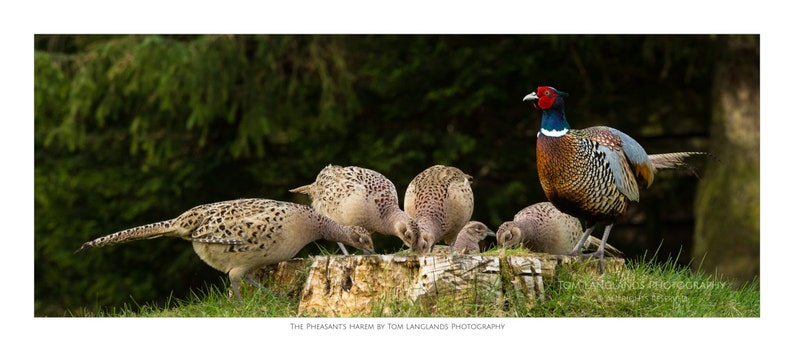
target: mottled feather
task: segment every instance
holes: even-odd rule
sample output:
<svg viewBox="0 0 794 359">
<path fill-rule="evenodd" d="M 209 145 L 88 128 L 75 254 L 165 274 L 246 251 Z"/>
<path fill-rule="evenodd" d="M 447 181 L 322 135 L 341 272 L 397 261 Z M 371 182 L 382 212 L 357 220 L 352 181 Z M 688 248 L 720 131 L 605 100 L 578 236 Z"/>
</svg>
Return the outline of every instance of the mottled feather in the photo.
<svg viewBox="0 0 794 359">
<path fill-rule="evenodd" d="M 427 244 L 427 251 L 431 250 L 434 243 L 443 242 L 452 245 L 458 233 L 471 218 L 474 204 L 473 194 L 470 184 L 472 177 L 455 167 L 435 165 L 419 173 L 409 184 L 404 197 L 405 212 L 415 219 L 421 232 L 421 237 Z"/>
<path fill-rule="evenodd" d="M 76 252 L 92 247 L 98 247 L 163 236 L 178 237 L 192 242 L 195 251 L 204 262 L 221 272 L 228 273 L 235 296 L 240 299 L 238 284 L 253 269 L 287 260 L 293 257 L 308 243 L 323 238 L 353 246 L 367 252 L 373 252 L 372 241 L 368 232 L 362 227 L 340 225 L 329 218 L 318 213 L 309 207 L 293 203 L 264 199 L 240 199 L 196 206 L 174 219 L 141 226 L 121 231 L 84 243 Z"/>
<path fill-rule="evenodd" d="M 708 155 L 704 152 L 677 152 L 673 153 L 654 154 L 649 155 L 649 160 L 655 169 L 664 169 L 687 168 L 691 167 L 684 160 L 694 155 Z"/>
<path fill-rule="evenodd" d="M 469 221 L 459 232 L 454 243 L 453 248 L 454 252 L 465 254 L 472 253 L 476 253 L 480 252 L 480 247 L 479 243 L 488 236 L 495 236 L 495 233 L 483 223 L 479 221 Z"/>
<path fill-rule="evenodd" d="M 578 219 L 560 211 L 549 202 L 541 202 L 526 207 L 514 215 L 513 221 L 507 221 L 501 224 L 496 233 L 497 245 L 508 248 L 520 246 L 536 252 L 555 254 L 566 254 L 570 252 L 583 235 L 582 225 Z M 602 242 L 597 238 L 590 235 L 585 245 L 587 249 L 595 250 Z M 623 253 L 612 246 L 607 244 L 605 249 L 609 256 L 619 256 Z"/>
<path fill-rule="evenodd" d="M 639 189 L 649 187 L 653 182 L 655 170 L 681 164 L 680 160 L 694 152 L 649 156 L 638 142 L 619 130 L 604 126 L 597 126 L 579 130 L 571 129 L 565 114 L 564 98 L 567 94 L 548 86 L 541 86 L 523 99 L 533 101 L 535 107 L 542 110 L 541 126 L 536 145 L 538 174 L 545 194 L 550 202 L 563 212 L 584 220 L 587 228 L 571 253 L 578 254 L 597 222 L 606 223 L 602 244 L 594 254 L 603 260 L 604 248 L 610 231 L 616 219 L 624 214 L 630 201 L 639 201 Z"/>
<path fill-rule="evenodd" d="M 328 165 L 320 171 L 313 183 L 290 190 L 291 192 L 307 194 L 311 200 L 311 206 L 320 213 L 344 225 L 359 225 L 372 232 L 396 236 L 402 240 L 408 247 L 416 249 L 417 245 L 416 241 L 419 236 L 419 230 L 415 220 L 401 209 L 398 202 L 398 194 L 392 181 L 377 171 L 361 167 Z"/>
</svg>

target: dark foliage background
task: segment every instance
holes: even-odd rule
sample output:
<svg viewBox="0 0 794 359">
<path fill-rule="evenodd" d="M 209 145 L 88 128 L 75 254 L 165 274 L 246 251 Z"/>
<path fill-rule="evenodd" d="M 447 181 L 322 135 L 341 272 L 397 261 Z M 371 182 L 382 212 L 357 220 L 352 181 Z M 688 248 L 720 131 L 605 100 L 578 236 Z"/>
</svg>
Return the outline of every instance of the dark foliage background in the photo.
<svg viewBox="0 0 794 359">
<path fill-rule="evenodd" d="M 624 130 L 643 144 L 649 153 L 709 149 L 715 64 L 728 36 L 648 35 L 322 35 L 195 36 L 123 35 L 36 35 L 35 45 L 35 316 L 71 315 L 126 303 L 163 302 L 170 294 L 182 298 L 210 283 L 221 283 L 226 277 L 202 263 L 187 242 L 175 239 L 153 239 L 72 254 L 84 242 L 121 229 L 174 217 L 195 205 L 243 197 L 260 197 L 308 203 L 308 199 L 287 190 L 313 181 L 318 171 L 328 164 L 367 166 L 388 176 L 402 193 L 415 174 L 434 164 L 453 165 L 474 176 L 475 217 L 495 229 L 525 206 L 545 200 L 535 170 L 535 137 L 541 115 L 520 99 L 539 85 L 548 84 L 571 93 L 565 104 L 573 128 L 604 124 Z M 680 265 L 690 265 L 694 222 L 692 205 L 699 179 L 686 172 L 662 172 L 614 230 L 609 241 L 632 257 L 659 250 L 659 259 L 678 256 Z M 375 249 L 380 253 L 399 250 L 400 240 L 379 235 Z M 336 244 L 320 242 L 307 246 L 300 255 L 317 254 L 322 246 L 334 251 Z"/>
</svg>

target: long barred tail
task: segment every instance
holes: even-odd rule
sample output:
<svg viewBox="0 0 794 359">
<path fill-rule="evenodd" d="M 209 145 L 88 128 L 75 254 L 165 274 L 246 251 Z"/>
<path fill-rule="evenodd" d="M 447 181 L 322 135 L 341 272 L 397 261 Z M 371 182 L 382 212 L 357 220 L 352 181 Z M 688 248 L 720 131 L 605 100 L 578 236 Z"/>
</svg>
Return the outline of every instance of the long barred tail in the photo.
<svg viewBox="0 0 794 359">
<path fill-rule="evenodd" d="M 684 160 L 693 155 L 709 155 L 705 152 L 677 152 L 673 153 L 668 153 L 648 155 L 648 158 L 652 165 L 657 169 L 684 168 L 690 167 Z"/>
<path fill-rule="evenodd" d="M 288 191 L 294 193 L 309 194 L 310 192 L 310 190 L 313 184 L 310 184 L 302 186 L 292 189 L 291 189 Z"/>
<path fill-rule="evenodd" d="M 99 247 L 127 242 L 137 240 L 149 239 L 158 237 L 169 234 L 173 231 L 173 220 L 167 220 L 123 230 L 85 243 L 73 253 L 77 253 L 87 248 L 94 247 Z"/>
</svg>

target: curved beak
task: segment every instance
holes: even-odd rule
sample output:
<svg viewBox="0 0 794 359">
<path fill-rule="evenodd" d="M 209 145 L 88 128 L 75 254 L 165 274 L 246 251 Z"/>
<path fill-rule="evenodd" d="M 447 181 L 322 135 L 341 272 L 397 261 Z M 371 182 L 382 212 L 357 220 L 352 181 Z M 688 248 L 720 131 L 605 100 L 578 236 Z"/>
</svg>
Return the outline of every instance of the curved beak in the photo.
<svg viewBox="0 0 794 359">
<path fill-rule="evenodd" d="M 530 100 L 530 101 L 534 100 L 538 100 L 540 98 L 535 94 L 537 93 L 533 92 L 524 97 L 522 101 L 526 101 Z"/>
</svg>

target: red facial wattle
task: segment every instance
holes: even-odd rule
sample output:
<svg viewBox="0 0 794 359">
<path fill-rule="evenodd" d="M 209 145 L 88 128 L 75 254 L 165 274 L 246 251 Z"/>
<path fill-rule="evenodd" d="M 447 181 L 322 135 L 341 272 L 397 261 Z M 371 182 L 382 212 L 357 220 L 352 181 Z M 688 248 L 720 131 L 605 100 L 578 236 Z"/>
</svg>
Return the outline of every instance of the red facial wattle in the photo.
<svg viewBox="0 0 794 359">
<path fill-rule="evenodd" d="M 537 108 L 544 110 L 547 109 L 551 108 L 551 107 L 554 103 L 554 98 L 557 96 L 553 94 L 550 95 L 544 94 L 540 96 L 540 97 L 537 101 Z"/>
</svg>

